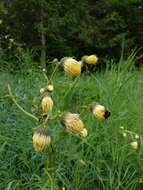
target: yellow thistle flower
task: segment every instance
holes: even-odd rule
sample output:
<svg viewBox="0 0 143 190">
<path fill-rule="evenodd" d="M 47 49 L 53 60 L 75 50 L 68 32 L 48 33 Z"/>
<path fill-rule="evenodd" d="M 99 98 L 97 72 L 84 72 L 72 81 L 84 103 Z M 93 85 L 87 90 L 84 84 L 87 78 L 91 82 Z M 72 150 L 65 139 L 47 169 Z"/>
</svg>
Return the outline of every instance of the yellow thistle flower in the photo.
<svg viewBox="0 0 143 190">
<path fill-rule="evenodd" d="M 35 151 L 40 152 L 42 152 L 49 144 L 50 146 L 51 140 L 51 136 L 50 138 L 49 130 L 47 128 L 43 127 L 40 127 L 36 129 L 33 135 L 33 146 L 35 150 Z"/>
<path fill-rule="evenodd" d="M 91 108 L 93 113 L 95 116 L 96 117 L 99 119 L 106 119 L 110 116 L 110 112 L 106 110 L 106 108 L 104 106 L 97 103 L 95 103 L 91 106 L 93 107 Z"/>
<path fill-rule="evenodd" d="M 54 90 L 54 86 L 51 84 L 50 83 L 47 87 L 47 89 L 50 93 L 51 92 Z"/>
<path fill-rule="evenodd" d="M 47 95 L 42 99 L 41 104 L 41 105 L 43 113 L 47 113 L 52 110 L 53 106 L 53 101 L 51 97 Z"/>
<path fill-rule="evenodd" d="M 84 55 L 83 60 L 86 64 L 90 64 L 95 65 L 97 63 L 98 59 L 99 58 L 95 55 L 91 55 L 89 56 L 85 56 Z"/>
<path fill-rule="evenodd" d="M 83 137 L 86 137 L 87 135 L 87 130 L 84 125 L 83 121 L 80 119 L 79 114 L 76 114 L 68 112 L 64 114 L 62 118 L 62 123 L 68 132 L 74 133 L 75 134 L 79 134 Z"/>
<path fill-rule="evenodd" d="M 136 141 L 134 141 L 130 143 L 131 148 L 135 150 L 137 150 L 139 145 L 138 146 L 138 142 Z"/>
<path fill-rule="evenodd" d="M 79 62 L 72 58 L 66 58 L 63 63 L 63 65 L 65 73 L 66 73 L 71 76 L 79 76 L 81 74 L 81 70 L 82 66 L 81 62 Z"/>
</svg>

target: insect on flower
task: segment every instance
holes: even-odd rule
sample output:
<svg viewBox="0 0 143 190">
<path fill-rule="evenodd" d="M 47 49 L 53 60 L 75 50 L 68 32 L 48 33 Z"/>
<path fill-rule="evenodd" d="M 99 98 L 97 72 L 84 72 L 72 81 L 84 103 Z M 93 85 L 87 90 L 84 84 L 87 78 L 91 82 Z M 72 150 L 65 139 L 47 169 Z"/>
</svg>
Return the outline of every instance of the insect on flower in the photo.
<svg viewBox="0 0 143 190">
<path fill-rule="evenodd" d="M 66 113 L 62 116 L 62 118 L 61 122 L 68 132 L 76 134 L 78 134 L 83 137 L 86 137 L 88 134 L 87 130 L 84 125 L 83 121 L 81 120 L 79 114 L 77 114 L 68 112 Z"/>
<path fill-rule="evenodd" d="M 50 146 L 51 140 L 51 139 L 49 131 L 46 127 L 40 127 L 38 128 L 34 131 L 33 138 L 32 137 L 33 141 L 33 146 L 35 150 L 35 151 L 40 152 L 42 152 L 49 144 Z"/>
<path fill-rule="evenodd" d="M 91 106 L 91 110 L 92 112 L 95 116 L 96 117 L 99 119 L 107 119 L 111 114 L 104 106 L 97 103 L 93 103 Z"/>
</svg>

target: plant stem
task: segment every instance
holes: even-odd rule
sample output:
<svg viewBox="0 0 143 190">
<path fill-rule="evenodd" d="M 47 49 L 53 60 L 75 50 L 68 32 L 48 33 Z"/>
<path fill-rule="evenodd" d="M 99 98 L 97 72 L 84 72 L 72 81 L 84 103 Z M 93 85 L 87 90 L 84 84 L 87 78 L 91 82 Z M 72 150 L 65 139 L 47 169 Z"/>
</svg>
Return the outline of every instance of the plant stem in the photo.
<svg viewBox="0 0 143 190">
<path fill-rule="evenodd" d="M 36 120 L 37 122 L 38 120 L 38 118 L 30 113 L 28 112 L 17 103 L 14 96 L 13 96 L 10 85 L 8 85 L 8 89 L 10 97 L 17 107 L 26 115 Z"/>
</svg>

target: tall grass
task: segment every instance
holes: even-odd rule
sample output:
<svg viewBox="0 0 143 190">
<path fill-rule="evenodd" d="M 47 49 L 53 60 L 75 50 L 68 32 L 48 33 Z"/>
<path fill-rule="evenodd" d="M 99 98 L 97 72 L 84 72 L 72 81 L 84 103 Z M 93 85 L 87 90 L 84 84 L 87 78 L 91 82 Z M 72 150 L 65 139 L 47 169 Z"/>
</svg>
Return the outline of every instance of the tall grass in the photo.
<svg viewBox="0 0 143 190">
<path fill-rule="evenodd" d="M 33 99 L 39 92 L 45 80 L 40 72 L 35 72 L 25 75 L 16 74 L 15 76 L 8 73 L 1 73 L 0 78 L 0 109 L 1 107 L 0 116 L 0 189 L 11 190 L 63 190 L 61 189 L 76 190 L 143 190 L 143 156 L 142 139 L 143 129 L 142 125 L 143 121 L 143 90 L 142 88 L 143 84 L 142 71 L 136 71 L 132 66 L 134 58 L 132 54 L 127 60 L 121 60 L 119 66 L 113 66 L 101 73 L 95 73 L 90 75 L 84 75 L 77 79 L 76 84 L 72 90 L 63 98 L 65 93 L 69 87 L 70 81 L 63 73 L 58 73 L 54 79 L 54 83 L 55 89 L 53 99 L 57 107 L 61 107 L 61 111 L 79 112 L 86 125 L 89 134 L 86 139 L 81 139 L 80 137 L 66 133 L 58 121 L 54 121 L 50 124 L 52 138 L 54 143 L 55 169 L 55 176 L 51 176 L 45 169 L 45 162 L 49 156 L 46 152 L 41 154 L 34 151 L 32 147 L 32 130 L 36 127 L 32 120 L 28 118 L 20 112 L 7 96 L 7 84 L 10 83 L 18 102 L 29 111 L 31 111 L 31 104 L 34 104 Z M 99 121 L 84 107 L 93 101 L 97 101 L 106 106 L 111 112 L 111 117 L 105 121 Z M 121 133 L 121 126 L 128 130 L 135 132 L 140 135 L 140 145 L 138 150 L 131 149 L 130 144 L 131 140 L 129 136 L 123 137 Z"/>
</svg>

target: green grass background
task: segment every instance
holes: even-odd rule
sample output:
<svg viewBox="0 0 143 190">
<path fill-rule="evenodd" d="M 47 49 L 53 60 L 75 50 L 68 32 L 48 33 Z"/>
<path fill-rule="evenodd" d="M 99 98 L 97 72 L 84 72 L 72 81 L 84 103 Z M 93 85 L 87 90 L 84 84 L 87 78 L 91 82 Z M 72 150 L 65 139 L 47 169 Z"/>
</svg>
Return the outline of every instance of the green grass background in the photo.
<svg viewBox="0 0 143 190">
<path fill-rule="evenodd" d="M 60 190 L 64 189 L 71 190 L 143 190 L 143 147 L 142 143 L 143 125 L 143 71 L 138 71 L 132 67 L 133 60 L 130 56 L 125 62 L 122 59 L 118 67 L 114 66 L 101 72 L 96 72 L 92 74 L 88 75 L 83 74 L 77 81 L 74 87 L 64 99 L 63 97 L 68 88 L 71 81 L 63 72 L 57 72 L 53 80 L 54 86 L 53 100 L 56 106 L 63 111 L 68 111 L 80 113 L 88 131 L 88 135 L 85 140 L 77 136 L 66 133 L 58 121 L 53 121 L 49 123 L 53 143 L 56 143 L 54 152 L 55 160 L 54 164 L 55 168 L 55 176 L 51 176 L 49 172 L 45 170 L 45 163 L 49 155 L 47 152 L 41 153 L 36 153 L 32 146 L 32 133 L 34 128 L 37 127 L 33 120 L 22 113 L 6 95 L 8 94 L 7 85 L 10 84 L 18 103 L 31 112 L 34 97 L 39 96 L 39 90 L 46 81 L 40 71 L 28 72 L 25 74 L 18 73 L 14 75 L 4 71 L 0 75 L 0 152 L 0 190 Z M 111 117 L 105 121 L 99 121 L 83 107 L 89 104 L 93 101 L 97 101 L 106 106 L 111 112 Z M 127 129 L 140 134 L 139 147 L 137 151 L 131 149 L 129 145 L 132 139 L 128 136 L 125 139 L 121 134 L 120 126 L 124 126 Z"/>
</svg>

